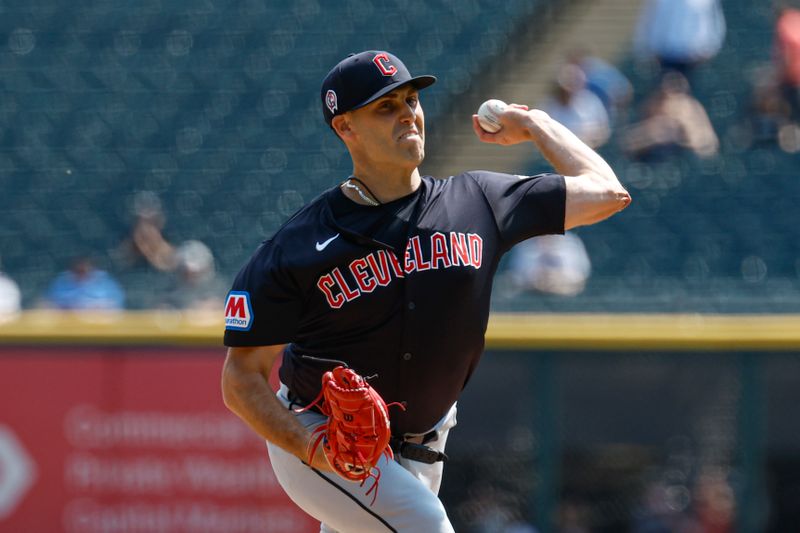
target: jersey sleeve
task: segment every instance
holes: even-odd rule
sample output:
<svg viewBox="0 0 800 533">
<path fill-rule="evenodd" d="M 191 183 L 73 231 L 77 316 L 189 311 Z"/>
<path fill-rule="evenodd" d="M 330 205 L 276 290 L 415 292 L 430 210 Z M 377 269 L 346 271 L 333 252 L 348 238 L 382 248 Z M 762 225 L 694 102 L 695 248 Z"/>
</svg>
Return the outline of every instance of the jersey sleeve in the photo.
<svg viewBox="0 0 800 533">
<path fill-rule="evenodd" d="M 566 184 L 563 176 L 556 174 L 542 174 L 534 176 L 520 176 L 481 171 L 468 173 L 481 189 L 492 211 L 498 228 L 502 238 L 508 247 L 523 240 L 539 235 L 564 233 L 566 197 Z"/>
<path fill-rule="evenodd" d="M 291 342 L 298 326 L 303 303 L 302 293 L 293 279 L 280 246 L 271 241 L 264 242 L 236 277 L 226 300 L 224 345 L 231 347 L 276 345 Z"/>
</svg>

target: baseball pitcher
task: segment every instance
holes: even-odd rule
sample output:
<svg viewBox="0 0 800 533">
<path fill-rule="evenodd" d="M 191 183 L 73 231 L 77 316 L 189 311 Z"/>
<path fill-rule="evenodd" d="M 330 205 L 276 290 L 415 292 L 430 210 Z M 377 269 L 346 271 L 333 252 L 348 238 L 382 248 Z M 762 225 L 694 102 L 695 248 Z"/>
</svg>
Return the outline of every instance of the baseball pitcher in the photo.
<svg viewBox="0 0 800 533">
<path fill-rule="evenodd" d="M 399 58 L 386 51 L 367 51 L 346 57 L 331 70 L 321 85 L 321 107 L 325 121 L 345 145 L 354 163 L 351 175 L 303 207 L 255 251 L 236 277 L 227 299 L 225 344 L 229 347 L 222 378 L 224 403 L 267 441 L 269 456 L 278 480 L 292 501 L 321 522 L 321 532 L 370 533 L 379 531 L 441 533 L 454 531 L 439 497 L 448 433 L 456 423 L 456 401 L 475 370 L 483 351 L 493 277 L 501 257 L 516 243 L 537 235 L 563 233 L 568 229 L 601 221 L 626 207 L 631 199 L 606 161 L 544 112 L 513 104 L 497 109 L 497 131 L 489 133 L 473 115 L 473 128 L 480 141 L 505 145 L 529 142 L 553 165 L 554 173 L 527 177 L 475 170 L 443 179 L 420 175 L 418 168 L 425 155 L 425 119 L 419 93 L 437 80 L 432 76 L 412 76 Z M 276 396 L 267 383 L 271 368 L 280 357 L 280 388 Z"/>
</svg>

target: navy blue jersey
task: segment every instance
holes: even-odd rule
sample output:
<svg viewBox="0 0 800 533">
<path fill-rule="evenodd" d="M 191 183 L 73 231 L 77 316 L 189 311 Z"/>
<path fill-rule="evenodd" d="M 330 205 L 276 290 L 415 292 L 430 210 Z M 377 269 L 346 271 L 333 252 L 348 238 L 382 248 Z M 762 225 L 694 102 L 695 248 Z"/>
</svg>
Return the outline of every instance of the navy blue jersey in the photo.
<svg viewBox="0 0 800 533">
<path fill-rule="evenodd" d="M 226 346 L 256 346 L 288 343 L 280 372 L 281 379 L 300 400 L 313 400 L 321 388 L 321 375 L 334 365 L 304 359 L 303 355 L 342 360 L 364 376 L 378 375 L 370 382 L 387 402 L 406 401 L 408 410 L 391 409 L 392 433 L 425 433 L 448 411 L 469 379 L 483 351 L 493 277 L 501 256 L 519 241 L 541 234 L 564 233 L 566 188 L 563 177 L 550 173 L 528 178 L 477 170 L 443 180 L 423 176 L 421 185 L 413 194 L 376 207 L 360 205 L 347 198 L 338 186 L 329 190 L 296 213 L 273 237 L 262 244 L 236 278 L 226 304 Z"/>
</svg>

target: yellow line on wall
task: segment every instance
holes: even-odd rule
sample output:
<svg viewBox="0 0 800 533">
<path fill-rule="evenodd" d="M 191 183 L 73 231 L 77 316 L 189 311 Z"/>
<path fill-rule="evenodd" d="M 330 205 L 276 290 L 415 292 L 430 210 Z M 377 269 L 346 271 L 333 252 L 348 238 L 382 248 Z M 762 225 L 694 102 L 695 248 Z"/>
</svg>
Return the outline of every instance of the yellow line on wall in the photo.
<svg viewBox="0 0 800 533">
<path fill-rule="evenodd" d="M 160 311 L 122 312 L 60 312 L 47 310 L 26 311 L 14 319 L 0 324 L 0 344 L 81 344 L 158 345 L 165 344 L 222 346 L 223 324 L 220 313 Z"/>
<path fill-rule="evenodd" d="M 491 316 L 487 333 L 487 347 L 498 349 L 696 350 L 800 350 L 800 315 L 711 315 L 689 314 L 497 314 Z M 222 346 L 223 323 L 219 314 L 174 312 L 66 313 L 38 310 L 24 312 L 13 319 L 0 322 L 0 344 L 48 344 L 191 345 Z"/>
<path fill-rule="evenodd" d="M 800 350 L 800 315 L 717 315 L 683 314 L 496 314 L 491 317 L 487 345 L 494 348 L 610 349 L 685 350 L 738 350 L 757 349 L 780 350 Z"/>
</svg>

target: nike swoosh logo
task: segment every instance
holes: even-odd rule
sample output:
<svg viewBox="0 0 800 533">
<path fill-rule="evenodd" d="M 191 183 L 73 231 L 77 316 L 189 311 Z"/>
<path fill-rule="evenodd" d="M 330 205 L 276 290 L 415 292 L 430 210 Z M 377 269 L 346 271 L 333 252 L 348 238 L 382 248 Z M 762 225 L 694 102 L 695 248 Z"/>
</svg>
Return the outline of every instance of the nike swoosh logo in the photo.
<svg viewBox="0 0 800 533">
<path fill-rule="evenodd" d="M 319 252 L 323 251 L 332 241 L 339 237 L 338 233 L 332 237 L 321 243 L 320 242 L 316 242 L 316 250 Z"/>
</svg>

